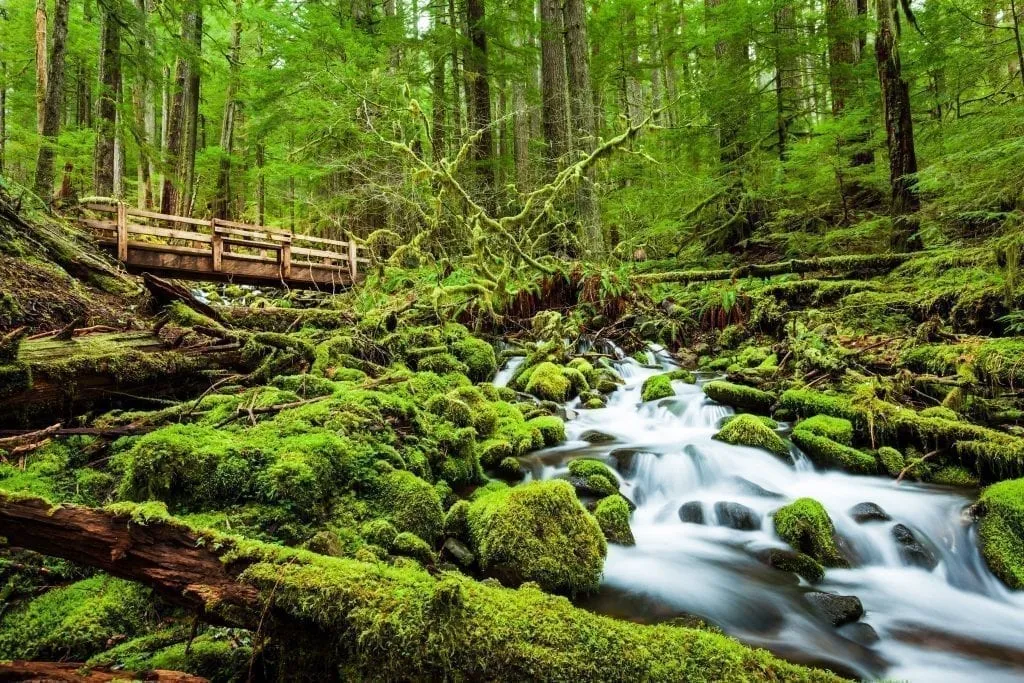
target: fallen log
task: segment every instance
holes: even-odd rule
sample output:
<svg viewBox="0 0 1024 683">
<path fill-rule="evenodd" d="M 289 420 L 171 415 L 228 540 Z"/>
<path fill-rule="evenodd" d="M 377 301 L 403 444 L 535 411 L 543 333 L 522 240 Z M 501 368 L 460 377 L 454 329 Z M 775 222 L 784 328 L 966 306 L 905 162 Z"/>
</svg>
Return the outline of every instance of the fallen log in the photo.
<svg viewBox="0 0 1024 683">
<path fill-rule="evenodd" d="M 303 668 L 283 675 L 331 680 L 366 677 L 381 680 L 442 680 L 456 675 L 467 680 L 552 680 L 597 681 L 610 677 L 650 681 L 706 680 L 839 681 L 836 675 L 791 664 L 713 632 L 667 625 L 644 626 L 597 615 L 574 607 L 568 600 L 531 588 L 513 590 L 488 585 L 453 572 L 434 576 L 417 567 L 321 556 L 313 553 L 191 529 L 170 517 L 156 504 L 124 504 L 104 509 L 52 505 L 45 501 L 0 492 L 0 533 L 12 545 L 63 558 L 146 584 L 169 601 L 195 611 L 205 619 L 269 634 L 269 647 L 280 647 L 285 661 Z"/>
<path fill-rule="evenodd" d="M 881 255 L 850 255 L 786 261 L 766 264 L 750 264 L 731 269 L 679 271 L 634 275 L 631 279 L 635 282 L 647 284 L 666 283 L 694 283 L 724 280 L 736 280 L 748 277 L 760 277 L 764 278 L 780 275 L 824 272 L 837 274 L 889 272 L 910 259 L 913 254 L 885 254 Z"/>
<path fill-rule="evenodd" d="M 145 285 L 153 297 L 161 307 L 169 305 L 174 302 L 180 302 L 201 314 L 221 324 L 228 324 L 218 310 L 196 298 L 185 288 L 175 283 L 155 276 L 149 273 L 143 273 L 142 277 Z"/>
<path fill-rule="evenodd" d="M 155 670 L 142 672 L 114 671 L 104 668 L 85 668 L 82 663 L 10 661 L 0 663 L 0 683 L 19 681 L 37 681 L 51 683 L 105 683 L 117 681 L 140 681 L 162 683 L 206 683 L 208 679 L 181 672 L 162 670 Z"/>
</svg>

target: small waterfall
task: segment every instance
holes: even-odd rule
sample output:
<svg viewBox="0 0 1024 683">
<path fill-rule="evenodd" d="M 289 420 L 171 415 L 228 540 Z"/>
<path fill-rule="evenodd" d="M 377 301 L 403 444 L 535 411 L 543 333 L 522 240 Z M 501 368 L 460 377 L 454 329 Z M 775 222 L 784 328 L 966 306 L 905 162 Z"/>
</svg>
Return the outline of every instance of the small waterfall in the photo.
<svg viewBox="0 0 1024 683">
<path fill-rule="evenodd" d="M 639 391 L 644 380 L 673 364 L 658 348 L 649 355 L 662 369 L 647 367 L 618 353 L 616 365 L 626 382 L 601 410 L 581 410 L 567 425 L 568 443 L 533 456 L 548 465 L 535 472 L 541 479 L 558 475 L 573 457 L 598 457 L 619 467 L 623 493 L 638 505 L 630 521 L 637 542 L 634 547 L 610 546 L 601 593 L 586 602 L 590 609 L 633 620 L 655 622 L 682 616 L 696 616 L 749 643 L 767 648 L 791 660 L 827 666 L 856 677 L 916 680 L 1024 680 L 1024 593 L 1010 592 L 989 572 L 977 548 L 975 530 L 961 514 L 972 501 L 960 491 L 818 469 L 794 447 L 791 462 L 758 449 L 729 445 L 712 438 L 731 410 L 708 401 L 699 387 L 675 381 L 676 396 L 655 402 L 642 403 Z M 774 534 L 771 514 L 781 506 L 803 496 L 815 498 L 827 509 L 849 554 L 856 559 L 854 569 L 828 569 L 824 581 L 813 587 L 794 575 L 766 566 L 757 556 L 767 549 L 788 547 Z M 836 629 L 815 614 L 805 594 L 812 590 L 858 596 L 866 611 L 859 623 Z M 849 512 L 856 504 L 874 502 L 892 518 L 886 521 L 859 524 Z M 896 536 L 909 534 L 922 550 L 911 558 Z M 593 429 L 611 438 L 597 447 L 578 438 Z M 511 362 L 497 378 L 506 381 L 517 366 Z"/>
</svg>

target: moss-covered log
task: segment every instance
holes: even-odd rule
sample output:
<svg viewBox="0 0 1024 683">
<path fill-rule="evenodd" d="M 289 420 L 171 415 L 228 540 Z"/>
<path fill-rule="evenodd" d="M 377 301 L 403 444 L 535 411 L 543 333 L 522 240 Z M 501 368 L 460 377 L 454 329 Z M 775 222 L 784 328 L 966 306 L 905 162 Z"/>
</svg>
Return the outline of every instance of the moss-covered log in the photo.
<svg viewBox="0 0 1024 683">
<path fill-rule="evenodd" d="M 647 274 L 634 276 L 634 280 L 644 284 L 667 283 L 693 283 L 740 279 L 748 277 L 768 277 L 787 274 L 814 273 L 846 274 L 857 273 L 886 273 L 907 261 L 911 255 L 907 254 L 885 254 L 883 255 L 852 255 L 792 260 L 766 264 L 749 264 L 734 269 L 677 271 Z"/>
<path fill-rule="evenodd" d="M 839 681 L 835 675 L 790 664 L 716 633 L 673 626 L 642 626 L 595 615 L 573 607 L 569 601 L 530 587 L 512 590 L 482 584 L 457 574 L 432 575 L 419 568 L 336 558 L 194 530 L 168 517 L 161 506 L 149 505 L 96 509 L 71 506 L 55 507 L 44 501 L 0 495 L 0 532 L 11 544 L 96 567 L 120 577 L 143 582 L 168 599 L 212 619 L 247 628 L 258 628 L 297 647 L 315 647 L 329 678 L 369 676 L 380 680 L 441 679 L 455 670 L 468 679 L 595 681 L 616 678 L 652 681 L 704 680 Z"/>
<path fill-rule="evenodd" d="M 13 661 L 0 663 L 0 681 L 46 681 L 50 683 L 112 683 L 117 681 L 140 680 L 157 683 L 205 683 L 208 679 L 180 672 L 157 669 L 143 672 L 133 672 L 121 670 L 112 671 L 106 668 L 83 668 L 84 664 L 65 662 L 44 662 Z"/>
</svg>

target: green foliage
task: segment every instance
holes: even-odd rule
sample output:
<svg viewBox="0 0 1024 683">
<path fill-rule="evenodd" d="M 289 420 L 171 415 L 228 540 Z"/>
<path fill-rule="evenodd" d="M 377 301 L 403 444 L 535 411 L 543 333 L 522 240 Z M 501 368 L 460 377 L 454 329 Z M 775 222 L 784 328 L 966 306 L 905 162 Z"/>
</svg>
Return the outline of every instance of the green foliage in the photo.
<svg viewBox="0 0 1024 683">
<path fill-rule="evenodd" d="M 774 525 L 777 534 L 796 551 L 807 555 L 827 567 L 847 567 L 848 563 L 838 550 L 835 540 L 835 530 L 827 512 L 821 504 L 810 498 L 802 498 L 781 508 L 774 513 Z"/>
<path fill-rule="evenodd" d="M 468 521 L 474 548 L 484 572 L 509 586 L 516 586 L 533 580 L 545 590 L 573 595 L 597 590 L 606 551 L 605 540 L 597 523 L 578 501 L 572 486 L 562 481 L 530 482 L 511 489 L 503 489 L 477 498 L 468 509 Z"/>
<path fill-rule="evenodd" d="M 714 435 L 715 439 L 731 444 L 761 448 L 781 457 L 789 457 L 789 448 L 783 439 L 760 419 L 755 416 L 747 414 L 741 414 L 728 421 L 720 431 Z"/>
</svg>

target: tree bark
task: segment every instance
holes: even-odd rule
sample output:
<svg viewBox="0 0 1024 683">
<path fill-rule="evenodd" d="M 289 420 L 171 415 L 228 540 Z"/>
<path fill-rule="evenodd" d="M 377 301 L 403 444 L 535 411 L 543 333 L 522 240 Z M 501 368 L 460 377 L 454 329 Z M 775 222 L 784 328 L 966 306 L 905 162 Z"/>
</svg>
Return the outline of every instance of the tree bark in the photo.
<svg viewBox="0 0 1024 683">
<path fill-rule="evenodd" d="M 115 192 L 114 174 L 115 158 L 115 141 L 117 121 L 117 103 L 121 85 L 120 18 L 117 14 L 115 4 L 113 2 L 101 7 L 101 27 L 99 69 L 99 90 L 97 102 L 96 125 L 96 138 L 94 158 L 94 192 L 101 196 L 113 196 Z"/>
<path fill-rule="evenodd" d="M 472 106 L 470 110 L 470 135 L 480 135 L 472 149 L 477 174 L 485 191 L 490 192 L 494 186 L 493 143 L 493 133 L 491 129 L 491 112 L 487 38 L 484 26 L 485 15 L 484 0 L 467 0 L 467 23 L 470 40 L 470 47 L 466 52 L 466 64 L 469 77 L 473 84 L 472 93 Z"/>
<path fill-rule="evenodd" d="M 800 75 L 797 63 L 797 32 L 794 6 L 788 2 L 778 9 L 775 16 L 775 32 L 777 131 L 778 152 L 780 160 L 784 160 L 787 156 L 788 147 L 791 130 L 801 98 L 800 87 Z"/>
<path fill-rule="evenodd" d="M 198 5 L 190 4 L 183 13 L 182 20 L 181 40 L 183 48 L 187 53 L 176 60 L 174 81 L 165 100 L 170 100 L 165 110 L 165 165 L 166 169 L 161 200 L 161 213 L 176 214 L 186 206 L 190 198 L 196 122 L 193 105 L 198 106 L 198 74 L 202 19 Z M 189 142 L 191 138 L 191 154 Z"/>
<path fill-rule="evenodd" d="M 714 114 L 720 130 L 719 143 L 721 162 L 728 164 L 733 163 L 745 154 L 746 148 L 742 136 L 749 118 L 749 50 L 745 29 L 738 30 L 730 24 L 729 9 L 738 4 L 738 0 L 705 0 L 707 26 L 721 35 L 714 45 L 715 60 L 714 87 L 716 100 L 721 108 Z"/>
<path fill-rule="evenodd" d="M 452 115 L 453 123 L 451 131 L 451 136 L 456 147 L 464 134 L 462 111 L 462 99 L 460 93 L 460 84 L 462 80 L 458 45 L 457 41 L 453 40 L 451 54 L 452 86 Z M 458 34 L 459 21 L 454 0 L 448 0 L 448 20 L 453 36 Z"/>
<path fill-rule="evenodd" d="M 434 50 L 431 79 L 432 122 L 431 141 L 434 162 L 439 162 L 446 157 L 446 128 L 447 112 L 445 87 L 446 73 L 446 53 L 436 46 L 445 32 L 446 24 L 444 10 L 435 3 L 431 9 L 431 18 L 434 41 Z"/>
<path fill-rule="evenodd" d="M 138 195 L 137 200 L 140 208 L 151 209 L 153 205 L 153 180 L 154 170 L 152 158 L 155 139 L 155 109 L 153 105 L 153 81 L 146 69 L 141 69 L 136 75 L 132 90 L 134 119 L 139 150 L 139 159 L 137 168 Z M 149 39 L 148 16 L 150 9 L 147 4 L 147 0 L 134 0 L 139 19 L 140 33 L 137 39 L 140 51 L 147 51 L 152 49 Z"/>
<path fill-rule="evenodd" d="M 240 59 L 242 31 L 242 8 L 240 0 L 235 1 L 235 16 L 232 26 L 231 40 L 228 57 L 229 65 L 229 79 L 223 114 L 220 138 L 220 158 L 216 196 L 214 201 L 213 214 L 216 218 L 228 219 L 232 218 L 231 157 L 233 149 L 237 104 L 236 98 L 239 84 Z"/>
<path fill-rule="evenodd" d="M 36 194 L 44 199 L 48 199 L 52 196 L 55 171 L 56 146 L 61 124 L 61 107 L 65 74 L 65 61 L 69 11 L 69 0 L 55 0 L 52 54 L 49 60 L 49 73 L 47 77 L 47 89 L 42 121 L 43 140 L 38 152 L 34 187 Z"/>
<path fill-rule="evenodd" d="M 5 61 L 0 61 L 0 175 L 4 174 L 6 167 L 6 131 L 7 127 L 6 122 L 7 90 L 8 88 L 7 79 L 7 65 Z"/>
<path fill-rule="evenodd" d="M 916 190 L 917 159 L 915 150 L 908 83 L 902 76 L 895 21 L 894 8 L 890 0 L 877 0 L 877 31 L 875 42 L 876 59 L 881 90 L 889 159 L 891 195 L 891 212 L 896 218 L 898 238 L 902 246 L 910 246 L 910 235 L 914 230 L 912 222 L 905 219 L 907 215 L 916 213 L 921 206 Z"/>
<path fill-rule="evenodd" d="M 545 141 L 547 145 L 546 161 L 550 171 L 556 170 L 569 149 L 568 130 L 566 61 L 562 10 L 560 0 L 540 0 L 541 39 L 542 121 Z"/>
<path fill-rule="evenodd" d="M 181 179 L 182 189 L 177 208 L 178 215 L 187 215 L 191 214 L 195 184 L 195 162 L 199 129 L 199 107 L 201 76 L 201 55 L 203 23 L 202 4 L 197 1 L 194 6 L 194 12 L 190 13 L 192 21 L 186 43 L 189 54 L 189 58 L 183 100 L 183 106 L 185 130 L 179 172 Z"/>
<path fill-rule="evenodd" d="M 832 111 L 835 116 L 842 114 L 855 87 L 853 70 L 860 58 L 860 43 L 854 20 L 856 9 L 856 0 L 826 0 L 826 28 L 828 44 L 829 68 L 829 80 L 832 98 Z"/>
<path fill-rule="evenodd" d="M 530 113 L 527 105 L 525 84 L 517 80 L 513 85 L 512 106 L 514 110 L 513 126 L 514 148 L 513 154 L 517 185 L 520 192 L 526 191 L 531 187 L 530 178 L 529 149 L 530 136 Z"/>
<path fill-rule="evenodd" d="M 35 24 L 35 60 L 36 88 L 35 93 L 37 132 L 42 136 L 45 117 L 45 108 L 48 79 L 48 70 L 47 58 L 48 50 L 47 37 L 48 25 L 46 0 L 36 0 L 34 20 Z"/>
</svg>

